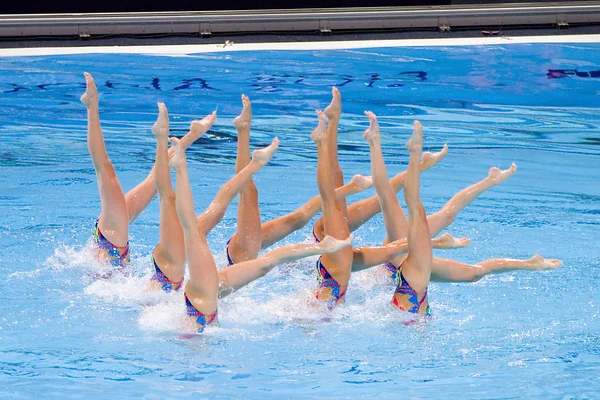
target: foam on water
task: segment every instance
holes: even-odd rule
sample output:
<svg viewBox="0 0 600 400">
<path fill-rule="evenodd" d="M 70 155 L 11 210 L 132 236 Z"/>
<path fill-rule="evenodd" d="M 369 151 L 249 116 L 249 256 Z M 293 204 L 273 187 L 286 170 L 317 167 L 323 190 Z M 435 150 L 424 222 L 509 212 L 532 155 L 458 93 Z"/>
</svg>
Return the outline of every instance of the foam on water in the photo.
<svg viewBox="0 0 600 400">
<path fill-rule="evenodd" d="M 334 324 L 339 330 L 354 329 L 352 321 L 361 320 L 380 326 L 415 321 L 415 316 L 395 312 L 389 304 L 395 288 L 383 270 L 375 269 L 355 273 L 348 291 L 347 304 L 330 311 L 315 299 L 316 273 L 314 266 L 318 256 L 278 266 L 265 277 L 220 300 L 219 305 L 219 329 L 211 334 L 227 338 L 231 331 L 235 335 L 251 332 L 245 328 L 254 325 L 280 326 L 274 331 L 282 331 L 295 327 L 313 328 L 321 323 Z M 44 273 L 74 272 L 84 284 L 82 293 L 92 299 L 96 299 L 109 305 L 136 308 L 139 314 L 138 323 L 140 328 L 147 331 L 176 333 L 192 331 L 187 320 L 182 290 L 169 293 L 159 290 L 149 290 L 148 285 L 151 275 L 149 256 L 133 258 L 125 271 L 112 273 L 111 267 L 98 262 L 94 256 L 94 242 L 90 239 L 84 247 L 60 245 L 46 262 L 47 267 L 27 272 L 15 272 L 9 277 L 19 279 L 28 279 Z M 221 265 L 226 259 L 220 252 L 216 259 Z"/>
</svg>

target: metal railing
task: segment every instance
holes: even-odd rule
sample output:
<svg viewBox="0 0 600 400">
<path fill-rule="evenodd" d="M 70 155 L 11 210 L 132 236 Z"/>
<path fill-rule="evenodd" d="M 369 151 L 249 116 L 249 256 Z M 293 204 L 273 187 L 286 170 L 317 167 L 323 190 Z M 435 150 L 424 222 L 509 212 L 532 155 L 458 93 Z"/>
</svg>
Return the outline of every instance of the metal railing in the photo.
<svg viewBox="0 0 600 400">
<path fill-rule="evenodd" d="M 528 26 L 553 25 L 561 28 L 573 24 L 600 24 L 600 2 L 573 2 L 535 3 L 426 7 L 395 7 L 277 10 L 167 12 L 15 15 L 0 15 L 0 37 L 55 36 L 68 36 L 91 37 L 98 35 L 196 34 L 209 36 L 213 34 L 252 34 L 268 32 L 314 32 L 326 33 L 338 31 L 401 29 L 411 30 L 428 29 L 449 30 L 453 28 L 487 27 Z"/>
</svg>

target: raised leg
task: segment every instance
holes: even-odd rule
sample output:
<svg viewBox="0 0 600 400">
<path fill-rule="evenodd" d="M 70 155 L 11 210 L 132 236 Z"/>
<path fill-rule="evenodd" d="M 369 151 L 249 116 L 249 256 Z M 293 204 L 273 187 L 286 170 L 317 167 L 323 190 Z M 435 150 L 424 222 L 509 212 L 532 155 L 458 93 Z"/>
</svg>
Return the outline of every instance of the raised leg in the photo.
<svg viewBox="0 0 600 400">
<path fill-rule="evenodd" d="M 333 183 L 335 189 L 344 185 L 344 180 L 342 171 L 339 163 L 338 150 L 338 130 L 341 111 L 341 94 L 337 88 L 333 87 L 332 90 L 332 100 L 329 106 L 324 111 L 324 112 L 328 119 L 327 130 L 327 136 L 329 152 L 329 159 L 332 165 Z M 338 200 L 343 207 L 341 209 L 343 214 L 347 219 L 346 198 Z"/>
<path fill-rule="evenodd" d="M 155 135 L 157 143 L 156 147 L 155 176 L 159 198 L 160 210 L 160 240 L 153 253 L 154 260 L 167 278 L 172 282 L 181 282 L 184 276 L 185 268 L 185 244 L 183 231 L 176 210 L 176 197 L 172 185 L 169 164 L 168 147 L 169 121 L 166 107 L 163 103 L 159 103 L 159 116 L 151 131 Z M 180 149 L 185 152 L 185 147 Z"/>
<path fill-rule="evenodd" d="M 133 222 L 148 205 L 156 194 L 157 190 L 155 179 L 155 168 L 152 169 L 145 180 L 132 189 L 125 195 L 129 216 L 129 223 Z M 180 140 L 179 145 L 184 150 L 186 149 L 209 129 L 216 119 L 216 111 L 201 120 L 196 120 L 192 122 L 189 132 Z M 173 150 L 169 148 L 169 157 L 173 156 Z"/>
<path fill-rule="evenodd" d="M 183 229 L 185 250 L 190 272 L 190 279 L 186 285 L 185 293 L 194 307 L 203 314 L 212 314 L 217 310 L 218 278 L 216 266 L 205 235 L 196 225 L 196 217 L 184 151 L 178 147 L 178 139 L 171 139 L 176 150 L 171 162 L 176 172 L 176 210 Z"/>
<path fill-rule="evenodd" d="M 458 193 L 447 202 L 441 210 L 427 217 L 428 222 L 432 236 L 436 236 L 440 231 L 452 223 L 458 214 L 463 209 L 485 191 L 498 184 L 503 182 L 513 175 L 517 168 L 516 164 L 513 163 L 509 169 L 505 170 L 501 170 L 495 167 L 490 169 L 488 177 L 481 181 L 472 185 Z"/>
<path fill-rule="evenodd" d="M 319 118 L 319 123 L 317 127 L 311 134 L 311 139 L 315 141 L 317 146 L 318 159 L 317 170 L 317 182 L 322 202 L 322 209 L 325 234 L 339 240 L 345 240 L 351 235 L 342 211 L 343 206 L 337 200 L 333 181 L 332 168 L 332 164 L 329 159 L 330 154 L 329 147 L 328 133 L 325 123 L 325 115 L 321 112 L 317 111 Z M 339 285 L 341 289 L 341 293 L 344 293 L 350 279 L 352 259 L 352 249 L 349 247 L 330 254 L 323 255 L 321 261 L 331 276 Z M 321 298 L 321 292 L 318 292 L 316 297 Z"/>
<path fill-rule="evenodd" d="M 408 252 L 408 240 L 405 238 L 389 243 L 383 246 L 365 246 L 353 248 L 353 255 L 352 272 L 357 272 L 386 263 L 396 257 L 404 255 Z M 466 238 L 454 238 L 449 233 L 445 233 L 439 238 L 431 240 L 432 248 L 449 249 L 465 247 L 470 243 L 470 239 Z"/>
<path fill-rule="evenodd" d="M 432 260 L 432 254 L 431 237 L 428 226 L 425 211 L 420 199 L 420 188 L 419 159 L 421 154 L 422 144 L 422 128 L 419 122 L 415 121 L 414 131 L 412 137 L 407 143 L 407 148 L 410 153 L 409 164 L 406 177 L 404 192 L 409 215 L 408 238 L 407 236 L 409 249 L 408 256 L 402 265 L 402 274 L 411 287 L 418 293 L 424 292 L 428 285 L 430 280 Z"/>
<path fill-rule="evenodd" d="M 531 259 L 525 260 L 502 258 L 495 258 L 483 261 L 474 265 L 467 264 L 452 260 L 433 257 L 431 280 L 438 282 L 474 282 L 489 274 L 496 274 L 519 270 L 535 270 L 556 269 L 562 264 L 562 260 L 550 259 L 546 259 L 536 254 Z"/>
<path fill-rule="evenodd" d="M 279 141 L 276 137 L 269 146 L 263 149 L 254 151 L 252 161 L 237 174 L 222 186 L 215 197 L 213 201 L 202 214 L 197 217 L 197 225 L 198 229 L 205 237 L 223 217 L 229 204 L 241 190 L 254 173 L 267 164 L 279 146 Z"/>
<path fill-rule="evenodd" d="M 99 118 L 98 93 L 95 83 L 91 75 L 88 72 L 84 73 L 86 81 L 86 91 L 81 97 L 81 102 L 87 107 L 88 131 L 87 138 L 88 148 L 96 174 L 102 210 L 98 220 L 98 227 L 106 239 L 116 246 L 123 247 L 127 245 L 128 239 L 128 212 L 124 194 L 114 168 L 106 152 L 104 141 Z"/>
<path fill-rule="evenodd" d="M 380 131 L 378 123 L 375 114 L 369 111 L 365 112 L 370 121 L 370 127 L 362 134 L 369 144 L 371 159 L 372 177 L 374 186 L 379 199 L 387 234 L 390 241 L 394 241 L 407 237 L 408 231 L 408 221 L 399 203 L 395 192 L 392 188 L 388 180 L 388 176 L 381 148 Z"/>
<path fill-rule="evenodd" d="M 266 248 L 281 240 L 296 231 L 304 227 L 321 209 L 321 198 L 319 194 L 311 199 L 302 206 L 293 212 L 266 222 L 261 225 L 262 237 L 262 249 Z M 372 178 L 359 175 L 355 175 L 352 179 L 350 183 L 336 189 L 335 194 L 337 199 L 342 199 L 348 196 L 370 188 L 372 185 Z"/>
<path fill-rule="evenodd" d="M 341 95 L 338 89 L 334 87 L 332 90 L 332 102 L 325 108 L 324 112 L 328 119 L 327 130 L 327 136 L 329 151 L 329 159 L 332 164 L 332 169 L 334 186 L 335 188 L 343 186 L 343 174 L 339 164 L 338 151 L 338 130 L 341 111 Z"/>
<path fill-rule="evenodd" d="M 258 199 L 258 194 L 256 186 L 252 178 L 250 178 L 240 193 L 239 196 L 237 219 L 237 230 L 230 240 L 228 247 L 229 256 L 235 262 L 240 262 L 255 259 L 261 247 L 261 241 L 262 237 L 261 228 L 261 222 Z M 252 117 L 251 105 L 247 96 L 242 95 L 243 110 L 241 114 L 235 118 L 233 123 L 238 132 L 238 142 L 236 164 L 236 173 L 238 173 L 250 163 L 250 146 L 249 142 L 250 128 Z"/>
<path fill-rule="evenodd" d="M 279 264 L 291 262 L 307 257 L 320 254 L 326 254 L 338 251 L 351 246 L 351 236 L 344 240 L 337 240 L 328 236 L 321 242 L 317 244 L 295 244 L 283 246 L 275 249 L 253 260 L 238 263 L 219 271 L 219 279 L 221 283 L 220 297 L 224 297 L 239 289 L 253 281 L 263 276 Z"/>
<path fill-rule="evenodd" d="M 380 212 L 381 208 L 378 195 L 375 195 L 351 204 L 347 206 L 348 216 L 347 220 L 350 231 L 353 232 Z M 422 157 L 422 161 L 420 164 L 420 171 L 422 172 L 430 168 L 435 165 L 447 155 L 448 148 L 445 144 L 443 148 L 440 152 L 435 153 L 425 152 Z M 396 193 L 403 188 L 406 175 L 406 170 L 394 176 L 389 182 L 392 188 Z M 314 227 L 314 232 L 320 240 L 324 236 L 322 219 L 318 219 Z"/>
</svg>

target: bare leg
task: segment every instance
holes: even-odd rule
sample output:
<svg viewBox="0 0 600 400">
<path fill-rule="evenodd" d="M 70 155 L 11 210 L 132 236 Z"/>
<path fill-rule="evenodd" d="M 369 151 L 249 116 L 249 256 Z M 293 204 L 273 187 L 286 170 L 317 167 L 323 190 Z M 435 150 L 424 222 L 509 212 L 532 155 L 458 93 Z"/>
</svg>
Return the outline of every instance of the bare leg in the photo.
<svg viewBox="0 0 600 400">
<path fill-rule="evenodd" d="M 344 185 L 343 174 L 339 163 L 338 152 L 338 129 L 341 112 L 341 96 L 339 90 L 333 86 L 332 91 L 332 100 L 329 106 L 324 111 L 324 112 L 328 119 L 327 130 L 327 136 L 329 151 L 329 159 L 332 164 L 332 169 L 334 189 L 338 188 Z M 338 200 L 343 205 L 342 210 L 343 214 L 347 219 L 346 198 Z"/>
<path fill-rule="evenodd" d="M 269 146 L 263 149 L 254 151 L 251 162 L 232 178 L 221 187 L 213 201 L 202 214 L 197 217 L 197 225 L 198 229 L 203 235 L 207 235 L 223 217 L 229 204 L 241 190 L 254 173 L 267 164 L 279 146 L 279 141 L 276 137 Z"/>
<path fill-rule="evenodd" d="M 314 197 L 302 206 L 293 212 L 266 222 L 261 225 L 262 235 L 262 248 L 266 248 L 281 240 L 289 235 L 305 226 L 321 209 L 321 197 L 319 195 Z M 372 186 L 372 181 L 370 177 L 366 177 L 359 175 L 355 175 L 349 183 L 335 190 L 336 198 L 340 199 L 367 189 Z"/>
<path fill-rule="evenodd" d="M 341 250 L 351 245 L 352 236 L 347 239 L 342 241 L 327 237 L 321 242 L 317 244 L 295 244 L 279 247 L 256 259 L 236 264 L 219 271 L 219 279 L 221 283 L 221 289 L 219 292 L 219 297 L 224 297 L 239 289 L 253 281 L 263 276 L 279 264 L 291 262 L 307 257 L 320 254 L 327 254 Z"/>
<path fill-rule="evenodd" d="M 232 237 L 229 243 L 228 250 L 230 258 L 235 262 L 240 262 L 255 259 L 261 247 L 261 222 L 258 199 L 258 192 L 254 182 L 251 177 L 239 195 L 237 222 L 237 231 Z M 249 142 L 250 128 L 252 116 L 251 104 L 247 96 L 242 95 L 243 109 L 241 114 L 235 118 L 233 123 L 237 130 L 238 136 L 238 143 L 236 163 L 236 173 L 238 173 L 246 166 L 250 163 L 250 146 Z"/>
<path fill-rule="evenodd" d="M 350 231 L 353 232 L 380 212 L 381 208 L 378 195 L 375 195 L 368 198 L 351 204 L 347 207 L 348 211 L 348 216 L 347 220 Z M 447 155 L 448 148 L 445 144 L 443 148 L 440 152 L 435 153 L 425 152 L 422 157 L 422 161 L 420 165 L 420 172 L 424 171 L 435 165 Z M 406 174 L 406 170 L 394 176 L 389 182 L 392 188 L 396 193 L 403 188 Z M 314 230 L 316 235 L 320 239 L 324 236 L 322 218 L 315 223 Z"/>
<path fill-rule="evenodd" d="M 451 224 L 459 213 L 463 209 L 485 191 L 498 184 L 503 182 L 513 175 L 517 168 L 516 164 L 513 163 L 509 169 L 505 170 L 500 170 L 494 167 L 490 169 L 488 177 L 481 181 L 461 191 L 449 200 L 441 210 L 427 217 L 428 222 L 432 236 L 436 236 L 440 231 Z"/>
<path fill-rule="evenodd" d="M 415 120 L 415 126 L 413 134 L 411 138 L 407 143 L 407 147 L 410 153 L 409 164 L 407 171 L 404 194 L 409 214 L 408 241 L 409 250 L 408 256 L 402 265 L 402 274 L 406 280 L 417 293 L 425 292 L 430 280 L 432 261 L 432 254 L 431 237 L 428 226 L 425 211 L 420 199 L 420 188 L 419 159 L 422 147 L 422 128 L 419 122 Z"/>
<path fill-rule="evenodd" d="M 408 241 L 404 238 L 387 244 L 383 246 L 366 246 L 353 248 L 353 255 L 352 272 L 356 272 L 360 271 L 389 262 L 393 258 L 404 255 L 408 252 Z M 432 248 L 449 249 L 464 247 L 468 245 L 471 239 L 466 238 L 454 238 L 448 233 L 446 233 L 439 238 L 431 240 Z"/>
<path fill-rule="evenodd" d="M 128 212 L 124 194 L 114 168 L 106 152 L 99 118 L 98 93 L 95 83 L 91 75 L 88 72 L 84 73 L 86 81 L 86 91 L 81 97 L 81 102 L 87 107 L 88 131 L 87 139 L 89 151 L 96 173 L 102 210 L 98 220 L 98 226 L 103 235 L 114 245 L 120 247 L 126 246 L 128 241 Z"/>
<path fill-rule="evenodd" d="M 373 183 L 380 202 L 384 223 L 389 240 L 393 241 L 408 237 L 408 221 L 399 203 L 396 195 L 389 182 L 386 168 L 381 148 L 380 137 L 380 129 L 375 114 L 367 111 L 364 113 L 369 117 L 370 123 L 370 127 L 364 132 L 363 136 L 369 144 L 371 157 L 371 163 Z"/>
<path fill-rule="evenodd" d="M 433 259 L 431 280 L 438 282 L 473 282 L 477 281 L 486 275 L 495 274 L 519 270 L 534 270 L 557 269 L 562 263 L 562 261 L 553 259 L 545 259 L 537 254 L 528 260 L 522 260 L 503 258 L 495 258 L 483 261 L 474 265 L 467 264 L 452 260 L 434 257 Z"/>
<path fill-rule="evenodd" d="M 171 161 L 176 173 L 176 210 L 183 229 L 186 256 L 190 271 L 190 279 L 186 285 L 185 292 L 193 306 L 199 311 L 206 315 L 215 313 L 217 308 L 218 276 L 215 263 L 206 239 L 206 233 L 196 228 L 196 217 L 184 151 L 178 148 L 178 140 L 172 139 L 175 150 L 175 154 Z"/>
<path fill-rule="evenodd" d="M 172 282 L 181 282 L 184 276 L 185 268 L 185 246 L 183 230 L 177 214 L 175 192 L 172 186 L 169 164 L 168 147 L 169 123 L 167 109 L 163 103 L 159 103 L 159 116 L 151 131 L 156 137 L 157 142 L 156 149 L 155 175 L 159 198 L 160 210 L 160 240 L 153 253 L 154 260 L 167 278 Z M 180 150 L 185 151 L 185 147 Z"/>
<path fill-rule="evenodd" d="M 352 249 L 354 256 L 352 259 L 352 272 L 358 272 L 376 266 L 387 263 L 392 259 L 396 257 L 405 255 L 408 251 L 408 239 L 400 239 L 382 246 L 367 246 L 355 247 Z M 455 249 L 467 246 L 471 240 L 467 238 L 456 238 L 448 233 L 445 233 L 437 239 L 431 239 L 431 247 L 435 249 Z"/>
<path fill-rule="evenodd" d="M 342 211 L 343 206 L 337 201 L 333 182 L 332 165 L 329 159 L 330 153 L 328 146 L 330 141 L 327 137 L 328 133 L 325 123 L 325 115 L 321 112 L 317 111 L 319 118 L 319 123 L 317 127 L 311 134 L 311 139 L 316 142 L 318 155 L 317 176 L 317 182 L 322 201 L 322 208 L 325 234 L 339 240 L 345 240 L 351 235 Z M 323 255 L 321 259 L 323 264 L 329 273 L 339 285 L 343 294 L 348 284 L 351 272 L 352 256 L 352 249 L 349 247 L 331 254 Z M 317 292 L 317 297 L 321 299 L 321 292 Z"/>
<path fill-rule="evenodd" d="M 129 223 L 133 222 L 146 207 L 155 196 L 157 191 L 155 180 L 155 168 L 153 168 L 145 180 L 132 189 L 125 195 L 129 216 Z M 209 129 L 216 119 L 216 111 L 201 120 L 192 121 L 189 132 L 180 140 L 180 147 L 185 150 Z M 173 153 L 172 149 L 169 149 L 168 153 L 171 158 Z"/>
<path fill-rule="evenodd" d="M 250 177 L 270 160 L 280 143 L 276 137 L 270 146 L 264 149 L 255 151 L 251 162 L 237 174 L 221 187 L 213 201 L 201 215 L 196 218 L 194 208 L 185 159 L 185 153 L 178 148 L 178 140 L 172 138 L 175 148 L 175 153 L 171 161 L 172 166 L 176 169 L 177 177 L 177 189 L 176 202 L 177 212 L 183 228 L 185 241 L 186 256 L 190 270 L 190 280 L 186 285 L 186 293 L 191 303 L 199 311 L 205 314 L 215 313 L 218 290 L 218 276 L 215 263 L 207 242 L 206 236 L 222 218 L 228 205 L 241 190 Z"/>
</svg>

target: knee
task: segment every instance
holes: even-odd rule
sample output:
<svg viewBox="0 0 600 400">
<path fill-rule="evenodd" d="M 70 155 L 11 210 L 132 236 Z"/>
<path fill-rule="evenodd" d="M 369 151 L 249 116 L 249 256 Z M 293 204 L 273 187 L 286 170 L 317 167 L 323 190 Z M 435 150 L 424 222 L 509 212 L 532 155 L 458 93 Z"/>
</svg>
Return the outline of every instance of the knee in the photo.
<svg viewBox="0 0 600 400">
<path fill-rule="evenodd" d="M 239 236 L 235 233 L 231 238 L 228 246 L 228 252 L 230 256 L 234 263 L 238 263 L 256 259 L 261 245 L 260 240 L 256 240 L 248 238 L 247 240 L 241 241 Z"/>
<path fill-rule="evenodd" d="M 294 231 L 302 228 L 309 222 L 311 218 L 308 217 L 306 213 L 297 211 L 292 214 L 286 219 L 285 223 L 291 227 Z"/>
<path fill-rule="evenodd" d="M 399 204 L 396 195 L 396 193 L 391 190 L 392 189 L 388 190 L 387 187 L 384 187 L 378 196 L 379 203 L 384 207 L 391 206 L 394 204 Z"/>
<path fill-rule="evenodd" d="M 159 193 L 159 198 L 160 202 L 166 202 L 164 203 L 175 205 L 176 201 L 176 195 L 175 191 L 171 189 L 166 191 L 167 192 Z"/>
<path fill-rule="evenodd" d="M 263 277 L 273 268 L 271 268 L 267 266 L 262 266 L 264 267 L 259 268 L 257 272 L 258 277 Z"/>
<path fill-rule="evenodd" d="M 253 180 L 252 180 L 246 184 L 245 189 L 247 192 L 254 196 L 258 196 L 258 191 L 256 186 Z"/>
<path fill-rule="evenodd" d="M 173 266 L 183 266 L 186 260 L 185 253 L 185 248 L 183 247 L 180 249 L 177 245 L 173 248 L 165 249 L 160 243 L 156 247 L 152 255 L 160 266 L 167 264 Z"/>
<path fill-rule="evenodd" d="M 102 160 L 96 163 L 95 166 L 97 173 L 106 179 L 111 179 L 114 177 L 116 177 L 116 173 L 114 167 L 112 163 L 108 157 L 107 157 Z"/>
<path fill-rule="evenodd" d="M 425 219 L 426 219 L 426 212 L 422 202 L 419 201 L 419 202 L 412 207 L 409 206 L 409 213 L 413 214 L 415 218 L 420 219 L 418 220 Z"/>
<path fill-rule="evenodd" d="M 204 223 L 200 222 L 198 224 L 197 222 L 196 228 L 199 236 L 205 240 L 207 235 L 208 235 L 208 231 L 207 228 Z"/>
<path fill-rule="evenodd" d="M 243 197 L 247 199 L 247 197 L 251 197 L 257 199 L 258 199 L 258 191 L 256 186 L 253 180 L 249 180 L 243 187 L 243 188 L 239 193 L 240 198 Z"/>
<path fill-rule="evenodd" d="M 208 243 L 207 236 L 208 232 L 198 230 L 198 235 L 199 233 L 198 239 L 202 244 L 208 247 Z"/>
<path fill-rule="evenodd" d="M 477 282 L 482 279 L 485 275 L 485 272 L 481 270 L 477 269 L 476 270 L 472 270 L 472 272 L 470 276 L 466 279 L 467 281 L 472 283 Z"/>
<path fill-rule="evenodd" d="M 447 226 L 454 222 L 455 218 L 456 218 L 456 214 L 451 211 L 451 210 L 447 208 L 443 208 L 442 211 L 442 217 L 445 225 Z"/>
</svg>

